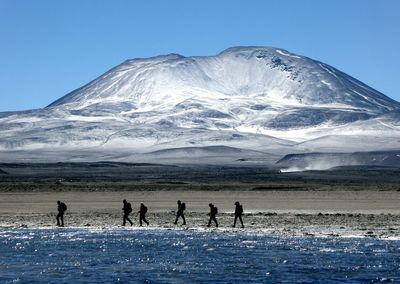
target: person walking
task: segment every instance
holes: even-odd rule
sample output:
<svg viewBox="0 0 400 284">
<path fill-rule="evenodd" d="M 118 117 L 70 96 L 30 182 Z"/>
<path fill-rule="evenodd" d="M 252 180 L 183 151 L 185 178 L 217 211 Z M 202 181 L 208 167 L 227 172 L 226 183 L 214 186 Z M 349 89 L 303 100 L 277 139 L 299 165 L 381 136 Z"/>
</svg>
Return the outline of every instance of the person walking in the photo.
<svg viewBox="0 0 400 284">
<path fill-rule="evenodd" d="M 130 219 L 129 216 L 129 215 L 132 211 L 132 208 L 131 203 L 127 202 L 124 198 L 123 203 L 123 207 L 122 209 L 124 213 L 123 218 L 123 222 L 122 226 L 126 226 L 126 221 L 128 221 L 132 227 L 133 223 Z"/>
<path fill-rule="evenodd" d="M 210 216 L 209 221 L 207 227 L 210 227 L 212 221 L 214 221 L 216 226 L 217 227 L 218 227 L 218 223 L 216 219 L 216 216 L 218 212 L 218 208 L 216 207 L 211 203 L 209 204 L 210 210 L 210 211 L 208 215 Z"/>
<path fill-rule="evenodd" d="M 244 228 L 244 225 L 242 219 L 243 210 L 243 206 L 237 201 L 234 203 L 235 207 L 235 215 L 233 227 L 237 226 L 236 225 L 236 224 L 238 217 L 241 223 L 241 227 Z"/>
<path fill-rule="evenodd" d="M 142 226 L 142 222 L 145 222 L 147 225 L 148 227 L 149 223 L 147 219 L 146 221 L 146 216 L 145 216 L 148 210 L 148 208 L 142 203 L 141 202 L 139 213 L 138 211 L 139 215 L 139 220 L 140 226 Z"/>
<path fill-rule="evenodd" d="M 64 214 L 67 209 L 67 205 L 59 200 L 57 202 L 57 207 L 58 213 L 56 217 L 57 222 L 57 226 L 65 227 L 64 226 L 64 217 L 63 219 Z"/>
<path fill-rule="evenodd" d="M 177 201 L 178 207 L 176 218 L 174 223 L 176 226 L 179 218 L 180 217 L 181 217 L 183 221 L 183 224 L 181 225 L 186 225 L 186 219 L 185 221 L 184 211 L 186 210 L 186 206 L 184 202 L 183 204 L 180 200 Z"/>
</svg>

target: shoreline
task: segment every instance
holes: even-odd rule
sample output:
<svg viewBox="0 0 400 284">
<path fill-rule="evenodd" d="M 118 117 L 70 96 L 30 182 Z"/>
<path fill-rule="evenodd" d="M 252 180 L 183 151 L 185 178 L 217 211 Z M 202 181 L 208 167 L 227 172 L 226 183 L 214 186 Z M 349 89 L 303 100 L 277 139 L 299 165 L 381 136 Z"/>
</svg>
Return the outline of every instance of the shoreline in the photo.
<svg viewBox="0 0 400 284">
<path fill-rule="evenodd" d="M 400 241 L 400 215 L 386 215 L 376 220 L 371 224 L 370 221 L 373 214 L 357 214 L 352 220 L 342 214 L 340 222 L 337 214 L 325 215 L 321 216 L 317 214 L 316 215 L 282 214 L 269 213 L 269 216 L 274 216 L 276 217 L 265 222 L 258 220 L 257 216 L 243 216 L 245 228 L 236 227 L 232 227 L 233 215 L 216 217 L 219 222 L 225 222 L 229 219 L 232 222 L 228 224 L 220 224 L 220 227 L 213 226 L 209 227 L 206 226 L 207 221 L 206 216 L 200 221 L 185 226 L 173 224 L 173 219 L 156 223 L 152 222 L 154 215 L 149 216 L 150 226 L 139 226 L 137 221 L 132 219 L 134 225 L 120 226 L 118 221 L 113 224 L 102 224 L 95 222 L 91 224 L 79 223 L 74 217 L 73 220 L 67 218 L 65 227 L 57 227 L 54 222 L 51 224 L 36 223 L 6 224 L 0 221 L 0 231 L 25 229 L 62 230 L 115 231 L 145 231 L 149 230 L 158 231 L 184 231 L 229 233 L 233 233 L 277 236 L 292 237 L 320 237 L 357 238 L 365 238 Z M 291 218 L 293 222 L 288 222 Z"/>
<path fill-rule="evenodd" d="M 25 225 L 19 226 L 6 226 L 0 225 L 0 231 L 9 229 L 14 230 L 24 229 L 43 230 L 64 230 L 68 231 L 73 230 L 102 231 L 174 231 L 183 232 L 188 231 L 212 233 L 214 232 L 225 233 L 241 233 L 257 235 L 260 234 L 274 236 L 299 237 L 330 237 L 353 238 L 368 238 L 386 240 L 400 240 L 400 235 L 382 235 L 378 236 L 374 234 L 370 234 L 367 232 L 363 234 L 353 234 L 356 232 L 345 232 L 341 234 L 337 233 L 321 232 L 321 231 L 312 233 L 306 232 L 300 232 L 289 230 L 282 230 L 274 228 L 251 228 L 247 227 L 243 228 L 237 227 L 236 228 L 228 227 L 185 226 L 177 225 L 173 227 L 167 226 L 140 226 L 136 225 L 130 226 L 85 226 L 87 225 L 79 226 L 67 226 L 63 227 L 55 226 L 29 226 Z"/>
</svg>

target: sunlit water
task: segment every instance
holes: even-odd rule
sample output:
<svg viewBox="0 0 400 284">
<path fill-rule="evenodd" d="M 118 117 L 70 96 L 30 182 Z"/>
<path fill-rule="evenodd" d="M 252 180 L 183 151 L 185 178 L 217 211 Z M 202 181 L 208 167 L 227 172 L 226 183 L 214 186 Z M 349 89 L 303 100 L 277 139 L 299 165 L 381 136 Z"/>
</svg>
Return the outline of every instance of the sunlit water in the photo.
<svg viewBox="0 0 400 284">
<path fill-rule="evenodd" d="M 153 283 L 179 283 L 208 282 L 217 283 L 247 282 L 278 283 L 331 283 L 346 281 L 350 283 L 391 282 L 400 283 L 400 240 L 381 240 L 369 238 L 339 238 L 293 237 L 254 233 L 190 230 L 168 230 L 162 229 L 140 230 L 128 230 L 116 229 L 98 230 L 74 228 L 54 229 L 10 229 L 2 228 L 0 232 L 0 283 L 43 282 L 59 283 L 122 282 Z"/>
</svg>

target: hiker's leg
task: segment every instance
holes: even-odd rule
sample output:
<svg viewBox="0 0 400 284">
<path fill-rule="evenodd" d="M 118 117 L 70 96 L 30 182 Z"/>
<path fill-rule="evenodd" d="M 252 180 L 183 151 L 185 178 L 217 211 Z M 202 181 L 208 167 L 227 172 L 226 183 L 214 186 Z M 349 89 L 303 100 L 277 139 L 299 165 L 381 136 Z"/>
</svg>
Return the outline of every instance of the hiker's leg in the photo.
<svg viewBox="0 0 400 284">
<path fill-rule="evenodd" d="M 241 223 L 242 227 L 243 228 L 244 228 L 243 219 L 242 221 L 242 217 L 243 216 L 239 215 L 239 219 Z"/>
<path fill-rule="evenodd" d="M 216 227 L 218 227 L 218 223 L 215 216 L 214 215 L 213 219 L 216 225 Z"/>
<path fill-rule="evenodd" d="M 133 223 L 129 217 L 128 216 L 127 214 L 126 220 L 131 224 L 129 225 L 133 225 Z"/>
</svg>

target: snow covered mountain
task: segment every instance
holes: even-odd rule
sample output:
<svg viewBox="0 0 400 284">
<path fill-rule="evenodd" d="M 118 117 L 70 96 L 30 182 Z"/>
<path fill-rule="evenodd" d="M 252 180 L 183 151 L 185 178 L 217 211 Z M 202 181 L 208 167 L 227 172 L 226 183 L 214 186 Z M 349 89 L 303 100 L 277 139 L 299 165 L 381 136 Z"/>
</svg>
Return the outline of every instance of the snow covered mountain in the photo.
<svg viewBox="0 0 400 284">
<path fill-rule="evenodd" d="M 400 104 L 348 75 L 326 64 L 276 48 L 264 47 L 235 47 L 226 50 L 215 56 L 189 57 L 173 54 L 151 58 L 127 60 L 86 85 L 70 93 L 42 109 L 19 112 L 0 113 L 0 160 L 5 161 L 25 159 L 35 161 L 44 160 L 57 161 L 61 160 L 80 161 L 112 160 L 125 161 L 158 161 L 160 152 L 165 162 L 173 162 L 173 156 L 194 157 L 191 162 L 202 161 L 206 162 L 270 163 L 289 153 L 310 152 L 338 152 L 392 150 L 400 150 Z M 197 147 L 196 156 L 189 150 Z M 211 159 L 198 159 L 205 156 Z"/>
</svg>

